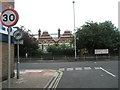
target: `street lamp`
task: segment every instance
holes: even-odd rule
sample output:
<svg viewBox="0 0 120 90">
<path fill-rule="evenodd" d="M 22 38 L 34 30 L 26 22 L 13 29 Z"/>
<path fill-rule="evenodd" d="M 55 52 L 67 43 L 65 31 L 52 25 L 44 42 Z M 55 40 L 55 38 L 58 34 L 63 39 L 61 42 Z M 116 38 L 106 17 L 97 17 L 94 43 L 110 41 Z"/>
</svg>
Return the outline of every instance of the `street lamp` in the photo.
<svg viewBox="0 0 120 90">
<path fill-rule="evenodd" d="M 73 14 L 74 26 L 74 44 L 75 56 L 75 61 L 77 59 L 76 56 L 76 35 L 75 30 L 76 32 L 75 25 L 75 4 L 74 6 L 75 1 L 71 2 L 73 3 Z"/>
</svg>

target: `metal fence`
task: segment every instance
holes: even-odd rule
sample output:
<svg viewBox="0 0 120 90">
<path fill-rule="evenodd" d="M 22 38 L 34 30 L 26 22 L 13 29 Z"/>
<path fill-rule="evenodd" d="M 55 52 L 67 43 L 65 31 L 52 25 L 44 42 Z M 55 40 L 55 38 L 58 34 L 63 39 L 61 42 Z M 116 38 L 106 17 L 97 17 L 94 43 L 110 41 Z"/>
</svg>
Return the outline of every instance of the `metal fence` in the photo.
<svg viewBox="0 0 120 90">
<path fill-rule="evenodd" d="M 44 61 L 42 60 L 46 61 L 49 60 L 60 61 L 58 60 L 66 61 L 86 61 L 99 60 L 119 60 L 120 57 L 118 56 L 104 55 L 93 55 L 87 56 L 89 55 L 85 56 L 87 55 L 79 56 L 77 56 L 77 60 L 75 60 L 75 57 L 73 56 L 57 55 L 42 55 L 42 56 L 38 58 L 36 57 L 27 57 L 29 58 L 21 57 L 20 59 L 21 63 L 23 61 Z M 15 61 L 17 61 L 17 58 L 15 58 Z"/>
</svg>

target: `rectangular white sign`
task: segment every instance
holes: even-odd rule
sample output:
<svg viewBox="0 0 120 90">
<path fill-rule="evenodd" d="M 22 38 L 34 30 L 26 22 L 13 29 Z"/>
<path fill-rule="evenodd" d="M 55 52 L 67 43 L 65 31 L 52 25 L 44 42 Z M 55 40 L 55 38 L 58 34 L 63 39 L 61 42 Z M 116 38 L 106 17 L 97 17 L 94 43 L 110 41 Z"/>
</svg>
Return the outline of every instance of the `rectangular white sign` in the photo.
<svg viewBox="0 0 120 90">
<path fill-rule="evenodd" d="M 108 54 L 109 52 L 109 50 L 107 49 L 95 49 L 95 54 Z"/>
</svg>

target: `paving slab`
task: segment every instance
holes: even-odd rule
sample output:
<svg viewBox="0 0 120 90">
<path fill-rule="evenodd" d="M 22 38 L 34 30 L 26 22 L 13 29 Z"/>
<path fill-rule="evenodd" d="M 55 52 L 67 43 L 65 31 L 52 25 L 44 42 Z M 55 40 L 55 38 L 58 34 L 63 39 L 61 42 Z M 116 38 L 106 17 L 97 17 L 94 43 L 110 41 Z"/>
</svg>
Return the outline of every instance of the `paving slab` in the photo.
<svg viewBox="0 0 120 90">
<path fill-rule="evenodd" d="M 49 83 L 51 79 L 52 80 L 56 77 L 58 76 L 58 71 L 54 70 L 26 70 L 21 72 L 20 73 L 20 78 L 18 79 L 17 80 L 16 76 L 10 80 L 11 82 L 11 86 L 9 87 L 14 88 L 43 88 L 48 87 L 45 85 L 48 85 L 48 81 Z M 7 80 L 5 81 L 3 81 L 2 84 L 2 88 L 7 88 Z"/>
</svg>

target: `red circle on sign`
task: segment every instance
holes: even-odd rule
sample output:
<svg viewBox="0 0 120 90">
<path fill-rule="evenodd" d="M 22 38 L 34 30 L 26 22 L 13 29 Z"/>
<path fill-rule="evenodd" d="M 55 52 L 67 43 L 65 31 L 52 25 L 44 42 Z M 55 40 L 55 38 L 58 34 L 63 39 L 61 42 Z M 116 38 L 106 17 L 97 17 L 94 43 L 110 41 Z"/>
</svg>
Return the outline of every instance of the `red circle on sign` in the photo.
<svg viewBox="0 0 120 90">
<path fill-rule="evenodd" d="M 4 9 L 6 10 L 2 11 L 2 13 L 0 17 L 0 21 L 3 23 L 1 24 L 7 27 L 10 27 L 15 25 L 18 21 L 19 17 L 18 13 L 14 10 L 12 9 Z M 15 15 L 16 18 L 15 19 L 13 23 L 9 25 L 6 25 L 2 20 L 2 15 L 7 11 L 12 11 Z"/>
</svg>

